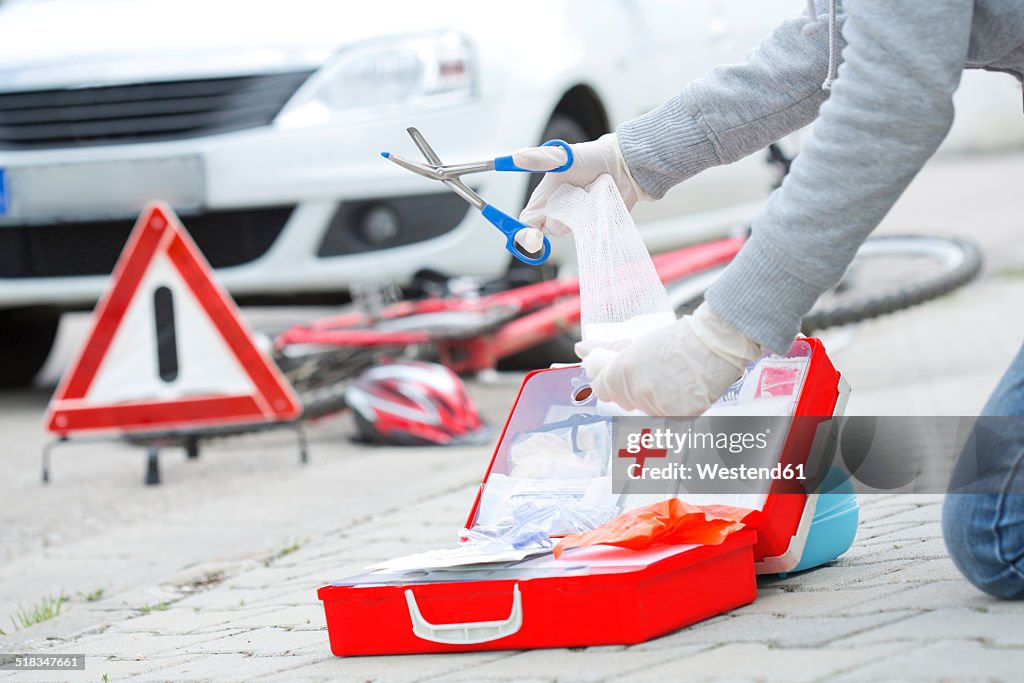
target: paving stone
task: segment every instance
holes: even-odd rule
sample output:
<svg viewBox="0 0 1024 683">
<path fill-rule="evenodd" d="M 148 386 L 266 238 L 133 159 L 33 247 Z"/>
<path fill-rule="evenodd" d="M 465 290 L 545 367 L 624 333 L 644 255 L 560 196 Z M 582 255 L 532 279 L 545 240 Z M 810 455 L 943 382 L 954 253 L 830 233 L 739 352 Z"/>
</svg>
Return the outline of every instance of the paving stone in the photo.
<svg viewBox="0 0 1024 683">
<path fill-rule="evenodd" d="M 918 502 L 911 503 L 911 508 L 893 512 L 884 519 L 888 523 L 900 523 L 909 521 L 916 523 L 937 523 L 941 521 L 941 498 L 935 501 L 931 495 L 928 501 L 919 501 L 923 497 L 919 494 L 905 494 L 907 498 L 911 498 Z"/>
<path fill-rule="evenodd" d="M 941 610 L 962 608 L 976 611 L 987 612 L 1001 606 L 1015 604 L 998 600 L 981 592 L 963 579 L 930 582 L 917 585 L 897 585 L 880 595 L 852 606 L 853 613 L 864 612 L 898 610 Z M 868 589 L 866 593 L 880 592 L 879 589 Z M 1023 607 L 1017 603 L 1016 611 L 1020 611 Z"/>
<path fill-rule="evenodd" d="M 536 678 L 547 681 L 556 680 L 560 683 L 576 683 L 615 680 L 631 672 L 643 670 L 660 664 L 670 657 L 683 657 L 708 648 L 699 646 L 681 647 L 670 653 L 659 650 L 645 650 L 634 647 L 619 649 L 586 648 L 569 650 L 565 649 L 541 650 L 522 652 L 509 657 L 446 674 L 430 681 L 488 682 L 495 681 L 522 681 Z"/>
<path fill-rule="evenodd" d="M 942 537 L 941 526 L 937 523 L 924 522 L 926 523 L 902 522 L 892 525 L 878 526 L 859 535 L 855 541 L 856 548 L 869 552 L 880 547 L 889 547 L 930 540 L 941 541 Z"/>
<path fill-rule="evenodd" d="M 61 645 L 73 643 L 77 638 L 88 637 L 104 631 L 111 622 L 121 622 L 135 617 L 138 613 L 134 611 L 115 609 L 109 611 L 96 609 L 88 605 L 76 605 L 65 612 L 59 617 L 23 630 L 9 631 L 6 636 L 0 637 L 0 648 L 7 652 L 67 652 Z"/>
<path fill-rule="evenodd" d="M 766 614 L 792 618 L 815 617 L 823 615 L 846 615 L 875 613 L 882 610 L 868 606 L 878 603 L 885 604 L 886 600 L 905 591 L 902 585 L 884 585 L 866 588 L 850 588 L 834 591 L 803 591 L 786 582 L 768 587 L 760 587 L 756 601 L 735 611 L 736 615 Z M 892 609 L 914 610 L 919 608 L 912 605 L 905 604 Z"/>
<path fill-rule="evenodd" d="M 238 613 L 237 617 L 229 620 L 226 624 L 232 628 L 249 628 L 272 627 L 310 630 L 326 628 L 324 611 L 320 603 L 306 605 L 285 607 L 266 610 L 256 610 L 248 615 L 244 612 Z"/>
<path fill-rule="evenodd" d="M 883 584 L 891 581 L 892 575 L 899 571 L 899 566 L 888 563 L 872 563 L 858 564 L 852 558 L 843 557 L 828 566 L 780 579 L 797 590 L 806 591 L 833 591 L 850 588 L 855 589 Z"/>
<path fill-rule="evenodd" d="M 851 557 L 862 563 L 893 562 L 902 563 L 926 560 L 940 560 L 948 558 L 948 553 L 944 540 L 940 538 L 923 538 L 917 540 L 882 543 L 861 548 L 855 554 L 851 553 Z"/>
<path fill-rule="evenodd" d="M 155 666 L 132 680 L 172 681 L 177 683 L 187 681 L 248 681 L 258 676 L 277 674 L 316 661 L 313 657 L 306 655 L 263 657 L 216 653 L 197 656 L 183 653 L 177 656 L 168 658 L 153 658 L 148 661 Z"/>
<path fill-rule="evenodd" d="M 127 679 L 144 675 L 162 668 L 160 663 L 145 659 L 133 660 L 109 660 L 99 657 L 87 657 L 84 670 L 54 672 L 50 671 L 0 671 L 0 680 L 10 680 L 19 683 L 53 683 L 57 681 L 67 683 L 99 683 L 105 674 L 111 682 Z"/>
<path fill-rule="evenodd" d="M 869 546 L 880 543 L 892 542 L 892 539 L 887 537 L 891 534 L 900 531 L 917 529 L 918 525 L 911 522 L 899 522 L 890 524 L 878 524 L 870 526 L 861 526 L 858 530 L 855 540 L 855 546 Z"/>
<path fill-rule="evenodd" d="M 965 581 L 959 571 L 948 557 L 937 559 L 923 559 L 909 564 L 898 569 L 894 574 L 893 579 L 898 581 L 909 582 L 947 581 L 954 580 Z"/>
<path fill-rule="evenodd" d="M 309 652 L 318 651 L 321 655 L 328 652 L 327 631 L 292 630 L 281 628 L 265 627 L 251 630 L 236 631 L 219 638 L 203 640 L 188 650 L 198 654 L 208 653 L 241 654 L 269 657 L 276 656 L 285 656 L 299 652 Z"/>
<path fill-rule="evenodd" d="M 173 604 L 175 608 L 208 611 L 251 609 L 261 606 L 279 606 L 287 604 L 305 604 L 315 600 L 315 587 L 312 592 L 293 587 L 280 587 L 274 586 L 260 589 L 248 588 L 233 589 L 225 588 L 208 591 L 185 598 Z"/>
<path fill-rule="evenodd" d="M 1020 681 L 1024 666 L 1024 649 L 991 648 L 973 640 L 954 640 L 914 644 L 901 648 L 896 652 L 854 668 L 844 675 L 830 679 L 830 683 L 876 682 L 882 680 L 905 681 L 955 681 L 959 682 L 980 681 Z"/>
<path fill-rule="evenodd" d="M 202 610 L 178 607 L 171 607 L 166 610 L 154 612 L 116 623 L 109 631 L 113 633 L 130 633 L 199 634 L 226 630 L 229 623 L 236 619 L 252 616 L 258 613 L 271 611 L 273 608 L 266 607 L 244 610 L 240 608 L 233 610 Z"/>
<path fill-rule="evenodd" d="M 681 683 L 696 681 L 701 683 L 751 679 L 759 681 L 778 681 L 786 683 L 798 683 L 825 679 L 857 666 L 889 656 L 898 648 L 893 645 L 880 645 L 854 649 L 816 648 L 775 648 L 759 643 L 727 643 L 718 647 L 641 670 L 631 674 L 615 678 L 616 683 L 661 682 Z"/>
<path fill-rule="evenodd" d="M 226 580 L 216 587 L 230 589 L 255 589 L 281 586 L 297 580 L 308 581 L 308 570 L 305 565 L 297 566 L 262 566 L 250 570 Z"/>
<path fill-rule="evenodd" d="M 912 522 L 911 525 L 904 528 L 895 528 L 891 531 L 884 532 L 873 537 L 874 538 L 898 543 L 908 541 L 914 541 L 922 539 L 935 538 L 942 539 L 942 534 L 941 523 L 938 521 L 930 521 L 926 522 Z"/>
<path fill-rule="evenodd" d="M 772 614 L 752 614 L 730 613 L 692 626 L 636 647 L 636 649 L 664 649 L 684 645 L 719 645 L 725 643 L 749 642 L 766 643 L 789 648 L 821 646 L 841 638 L 867 630 L 874 630 L 885 624 L 901 621 L 915 612 L 894 612 L 841 616 L 821 615 L 810 618 L 794 618 Z"/>
<path fill-rule="evenodd" d="M 890 523 L 892 519 L 901 513 L 915 509 L 915 505 L 908 503 L 901 503 L 891 504 L 884 501 L 874 502 L 875 495 L 858 495 L 858 501 L 860 505 L 859 517 L 862 528 L 871 528 L 879 524 Z"/>
<path fill-rule="evenodd" d="M 126 633 L 114 638 L 104 635 L 76 640 L 73 646 L 74 652 L 101 659 L 133 660 L 139 657 L 148 657 L 182 651 L 189 651 L 206 643 L 244 632 L 242 628 L 201 634 Z"/>
<path fill-rule="evenodd" d="M 360 571 L 368 565 L 393 558 L 443 547 L 454 547 L 458 541 L 452 536 L 429 538 L 418 536 L 412 530 L 407 538 L 387 539 L 379 539 L 374 542 L 364 543 L 351 547 L 322 563 L 322 569 L 318 574 L 323 581 L 333 580 Z"/>
<path fill-rule="evenodd" d="M 502 661 L 515 653 L 500 651 L 481 653 L 462 653 L 446 655 L 413 655 L 386 657 L 352 657 L 346 658 L 330 657 L 298 667 L 285 669 L 281 675 L 268 675 L 264 678 L 269 681 L 285 678 L 289 681 L 337 681 L 341 683 L 409 683 L 443 677 L 492 661 Z"/>
<path fill-rule="evenodd" d="M 954 607 L 916 615 L 900 621 L 843 637 L 837 644 L 848 646 L 903 640 L 930 642 L 942 639 L 971 639 L 998 646 L 1024 647 L 1024 606 L 1016 612 L 991 612 L 959 607 Z"/>
<path fill-rule="evenodd" d="M 366 557 L 357 557 L 358 553 L 343 547 L 331 547 L 328 552 L 304 563 L 302 567 L 307 577 L 314 577 L 319 581 L 328 581 L 332 578 L 348 575 L 361 570 L 368 564 L 387 557 L 376 558 L 372 560 Z M 396 556 L 408 551 L 399 544 L 395 544 L 389 553 L 381 553 L 389 557 Z"/>
</svg>

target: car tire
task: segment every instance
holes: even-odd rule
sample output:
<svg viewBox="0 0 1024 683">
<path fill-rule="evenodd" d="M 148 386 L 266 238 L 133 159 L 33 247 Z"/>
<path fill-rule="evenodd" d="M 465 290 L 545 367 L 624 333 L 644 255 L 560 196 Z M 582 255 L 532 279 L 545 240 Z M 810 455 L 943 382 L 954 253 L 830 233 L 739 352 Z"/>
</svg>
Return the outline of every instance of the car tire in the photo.
<svg viewBox="0 0 1024 683">
<path fill-rule="evenodd" d="M 54 344 L 59 324 L 59 314 L 31 309 L 0 311 L 0 389 L 21 387 L 29 384 L 43 366 Z"/>
<path fill-rule="evenodd" d="M 572 347 L 579 337 L 578 326 L 549 340 L 503 359 L 498 365 L 498 370 L 529 370 L 548 367 L 553 363 L 579 361 Z M 572 144 L 586 141 L 591 138 L 580 124 L 573 118 L 564 114 L 555 113 L 552 117 L 545 129 L 541 140 L 560 139 Z M 550 280 L 558 277 L 558 267 L 554 265 L 531 266 L 513 258 L 510 263 L 508 275 L 510 281 L 519 286 L 525 283 Z M 525 203 L 542 178 L 542 174 L 532 174 L 524 201 Z"/>
</svg>

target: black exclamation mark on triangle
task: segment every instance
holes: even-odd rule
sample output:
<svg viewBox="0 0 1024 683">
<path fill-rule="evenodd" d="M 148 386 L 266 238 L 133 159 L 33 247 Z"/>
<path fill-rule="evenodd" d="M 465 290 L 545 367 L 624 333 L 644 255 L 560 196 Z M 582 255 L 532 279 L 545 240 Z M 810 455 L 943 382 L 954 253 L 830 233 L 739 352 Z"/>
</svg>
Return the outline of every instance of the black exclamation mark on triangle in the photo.
<svg viewBox="0 0 1024 683">
<path fill-rule="evenodd" d="M 154 316 L 156 331 L 158 372 L 161 379 L 166 382 L 173 382 L 178 376 L 178 361 L 175 320 L 172 291 L 167 286 L 160 286 L 154 292 Z"/>
</svg>

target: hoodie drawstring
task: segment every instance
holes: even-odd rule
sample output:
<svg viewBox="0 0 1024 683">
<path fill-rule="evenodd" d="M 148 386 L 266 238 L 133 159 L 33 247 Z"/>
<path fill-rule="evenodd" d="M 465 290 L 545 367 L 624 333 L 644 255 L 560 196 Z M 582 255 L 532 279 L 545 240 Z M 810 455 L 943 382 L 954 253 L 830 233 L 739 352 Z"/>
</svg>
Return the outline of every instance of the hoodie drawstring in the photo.
<svg viewBox="0 0 1024 683">
<path fill-rule="evenodd" d="M 838 33 L 837 10 L 837 0 L 829 0 L 829 18 L 828 22 L 829 40 L 829 60 L 826 78 L 821 87 L 825 90 L 830 90 L 837 76 L 838 60 Z M 814 0 L 807 0 L 807 12 L 810 20 L 804 27 L 803 31 L 805 35 L 812 35 L 822 27 L 822 23 L 818 20 Z"/>
</svg>

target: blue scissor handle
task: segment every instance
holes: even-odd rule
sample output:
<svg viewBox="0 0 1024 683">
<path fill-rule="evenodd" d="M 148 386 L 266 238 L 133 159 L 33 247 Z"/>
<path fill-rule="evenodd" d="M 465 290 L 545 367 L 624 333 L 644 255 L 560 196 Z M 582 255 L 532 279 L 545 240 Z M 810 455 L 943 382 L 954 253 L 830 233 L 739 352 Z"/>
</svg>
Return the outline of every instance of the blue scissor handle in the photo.
<svg viewBox="0 0 1024 683">
<path fill-rule="evenodd" d="M 539 265 L 544 263 L 550 255 L 551 245 L 547 237 L 543 237 L 543 251 L 539 257 L 531 258 L 518 249 L 515 240 L 515 236 L 521 230 L 531 227 L 527 225 L 489 204 L 481 210 L 482 215 L 500 231 L 506 236 L 506 249 L 522 262 L 531 265 Z"/>
<path fill-rule="evenodd" d="M 554 139 L 543 143 L 543 146 L 557 146 L 562 148 L 566 152 L 567 158 L 566 162 L 562 166 L 546 171 L 537 171 L 520 167 L 514 163 L 512 155 L 498 157 L 494 159 L 494 171 L 537 172 L 562 172 L 568 170 L 572 165 L 574 161 L 574 156 L 570 146 L 567 142 L 559 139 Z"/>
</svg>

